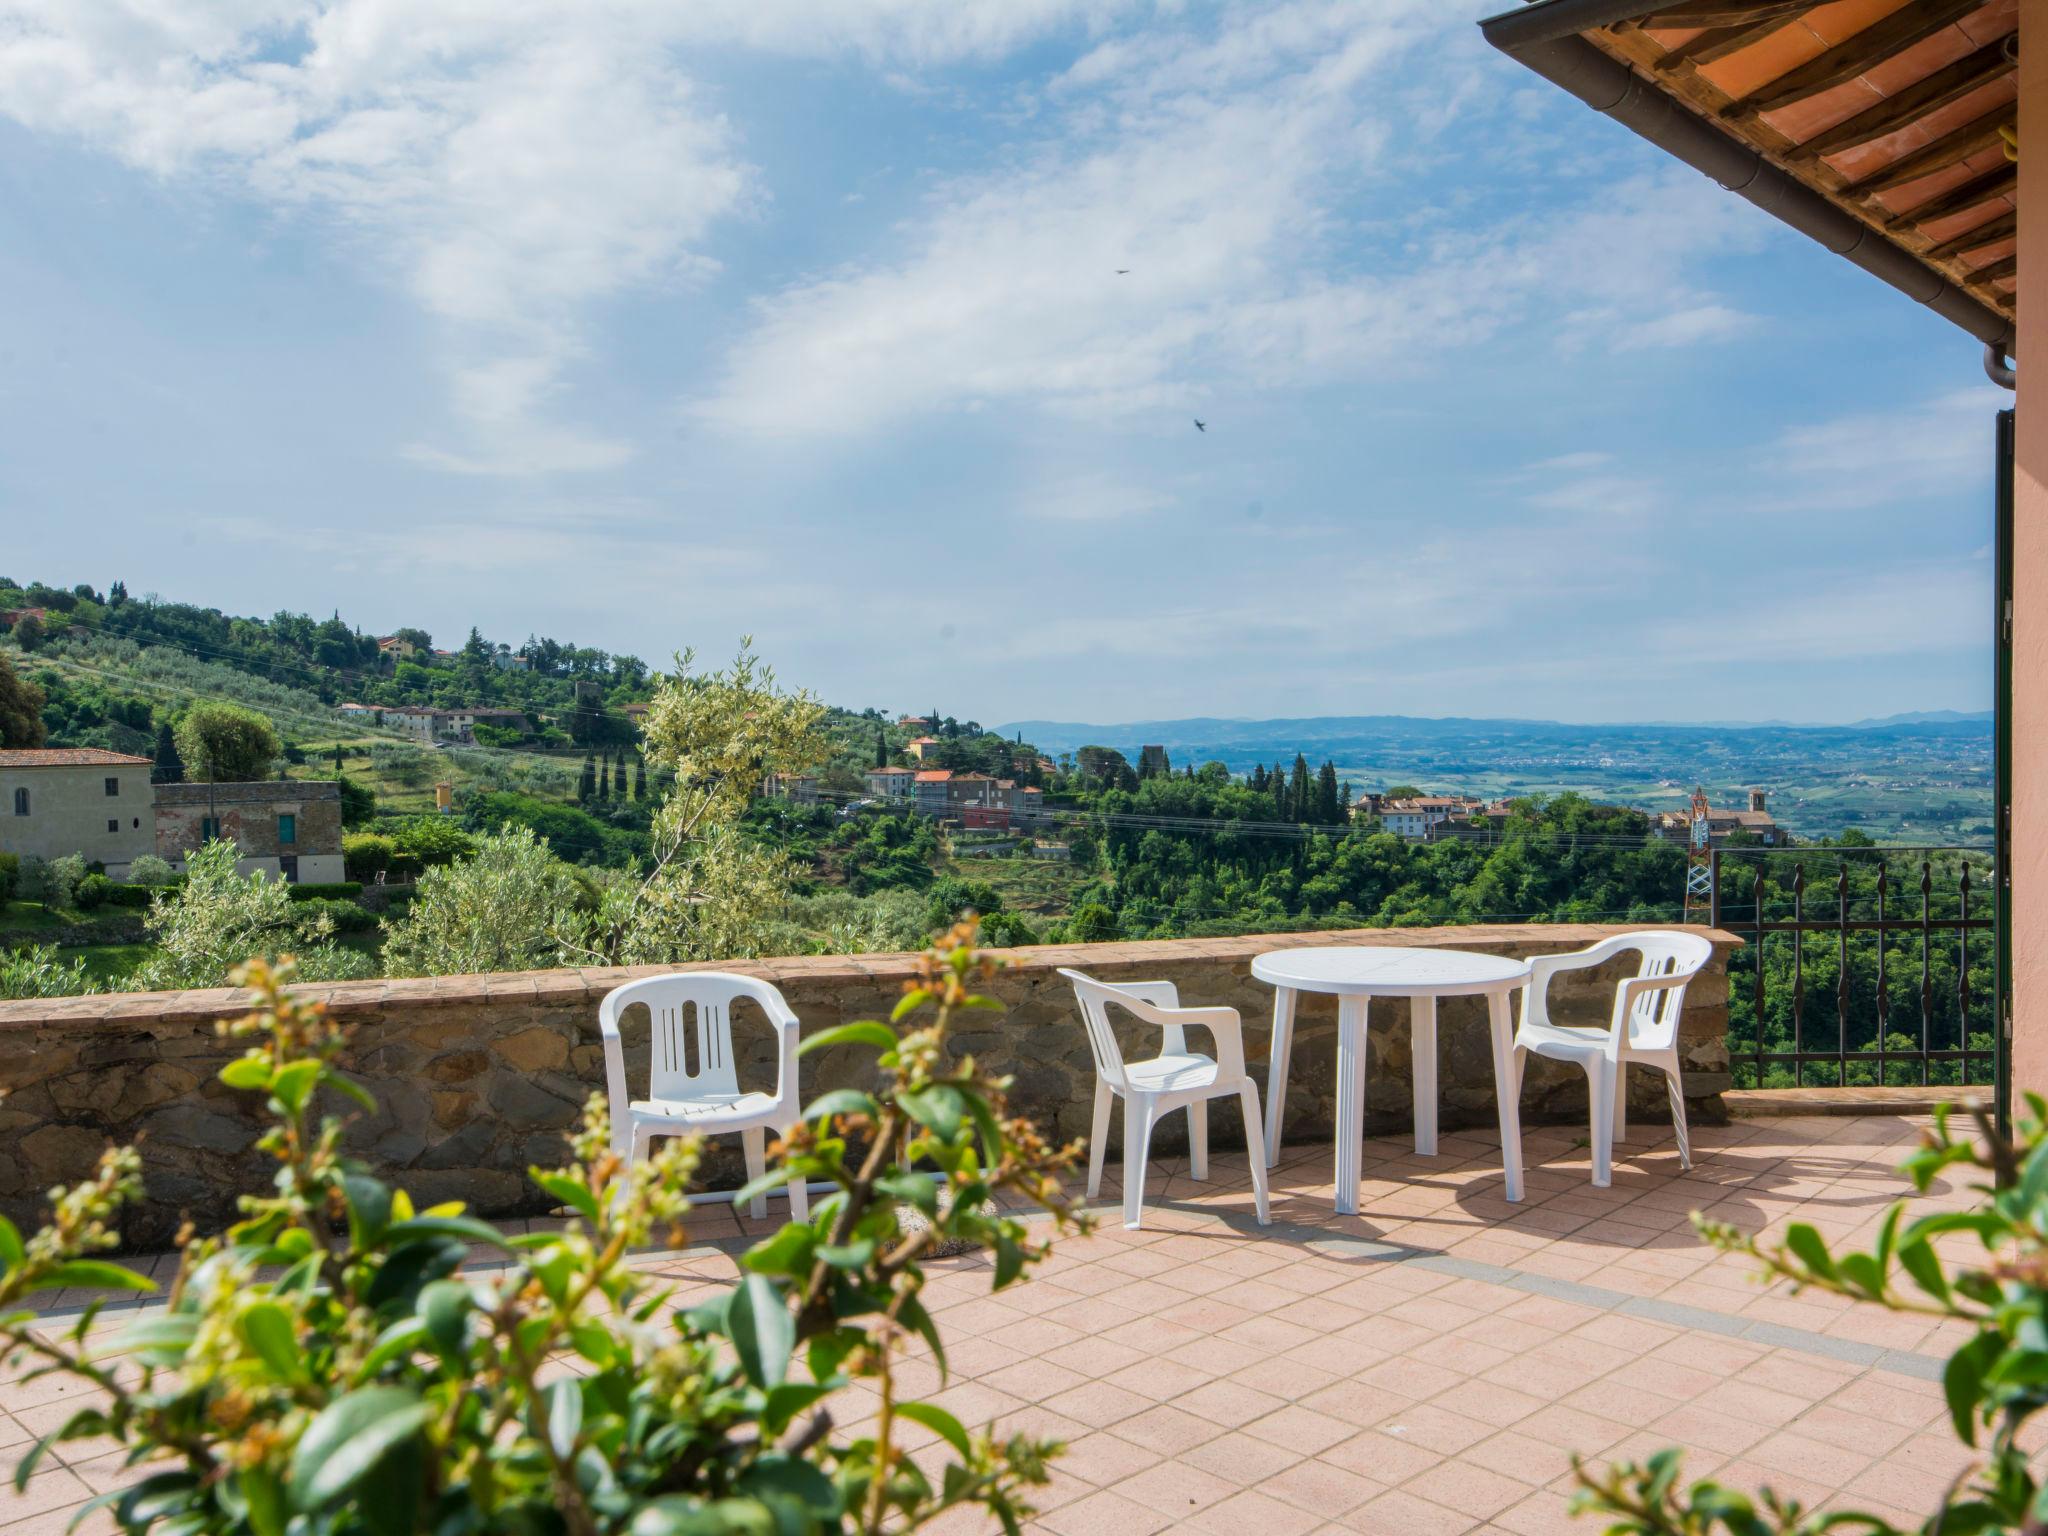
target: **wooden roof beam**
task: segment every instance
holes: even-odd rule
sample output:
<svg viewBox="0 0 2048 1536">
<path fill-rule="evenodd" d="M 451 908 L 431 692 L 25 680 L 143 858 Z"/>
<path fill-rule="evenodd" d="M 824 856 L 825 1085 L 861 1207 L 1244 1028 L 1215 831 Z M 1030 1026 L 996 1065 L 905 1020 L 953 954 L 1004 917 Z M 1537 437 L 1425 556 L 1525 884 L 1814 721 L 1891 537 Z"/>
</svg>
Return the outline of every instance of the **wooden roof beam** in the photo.
<svg viewBox="0 0 2048 1536">
<path fill-rule="evenodd" d="M 1723 118 L 1747 120 L 1809 99 L 1837 87 L 1952 25 L 1956 20 L 1980 8 L 1983 0 L 1925 0 L 1892 13 L 1854 34 L 1813 59 L 1768 82 L 1722 111 Z"/>
<path fill-rule="evenodd" d="M 2017 209 L 2008 209 L 2005 213 L 1996 216 L 1921 253 L 1925 259 L 1933 261 L 1944 260 L 2016 235 Z"/>
<path fill-rule="evenodd" d="M 1971 272 L 1965 278 L 1966 285 L 1977 286 L 1992 283 L 2015 275 L 2017 268 L 2017 257 L 2015 253 Z"/>
<path fill-rule="evenodd" d="M 1633 27 L 1647 30 L 1745 25 L 1768 20 L 1785 20 L 1811 9 L 1820 0 L 1719 0 L 1681 0 L 1681 2 L 1635 20 Z"/>
<path fill-rule="evenodd" d="M 2017 187 L 2017 167 L 2009 163 L 1994 167 L 1949 191 L 1928 199 L 1903 212 L 1894 215 L 1886 221 L 1886 228 L 1895 229 L 1910 224 L 1921 224 L 1962 212 L 1997 197 L 2011 194 Z"/>
<path fill-rule="evenodd" d="M 1666 74 L 1688 64 L 1700 69 L 1759 41 L 1790 23 L 1790 18 L 1773 16 L 1761 21 L 1708 29 L 1667 51 L 1653 62 L 1652 69 Z"/>
<path fill-rule="evenodd" d="M 1884 99 L 1793 148 L 1786 158 L 1799 161 L 1810 160 L 1884 137 L 2010 73 L 2014 67 L 2006 51 L 2006 39 L 2001 37 Z"/>
<path fill-rule="evenodd" d="M 1942 170 L 2000 142 L 2000 130 L 2017 122 L 2017 102 L 2002 105 L 1842 189 L 1847 196 L 1867 197 L 1893 189 Z"/>
</svg>

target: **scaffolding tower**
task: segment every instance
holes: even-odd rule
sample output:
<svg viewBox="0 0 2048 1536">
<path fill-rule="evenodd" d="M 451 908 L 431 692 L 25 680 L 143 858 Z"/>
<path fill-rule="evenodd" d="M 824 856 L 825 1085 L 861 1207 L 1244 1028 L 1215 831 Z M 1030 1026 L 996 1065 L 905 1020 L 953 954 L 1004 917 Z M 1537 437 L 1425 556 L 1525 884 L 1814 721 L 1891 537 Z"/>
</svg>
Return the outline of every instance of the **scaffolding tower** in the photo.
<svg viewBox="0 0 2048 1536">
<path fill-rule="evenodd" d="M 1687 864 L 1684 907 L 1684 922 L 1703 923 L 1710 921 L 1714 902 L 1715 871 L 1711 855 L 1710 808 L 1704 786 L 1696 786 L 1692 797 L 1687 840 Z"/>
</svg>

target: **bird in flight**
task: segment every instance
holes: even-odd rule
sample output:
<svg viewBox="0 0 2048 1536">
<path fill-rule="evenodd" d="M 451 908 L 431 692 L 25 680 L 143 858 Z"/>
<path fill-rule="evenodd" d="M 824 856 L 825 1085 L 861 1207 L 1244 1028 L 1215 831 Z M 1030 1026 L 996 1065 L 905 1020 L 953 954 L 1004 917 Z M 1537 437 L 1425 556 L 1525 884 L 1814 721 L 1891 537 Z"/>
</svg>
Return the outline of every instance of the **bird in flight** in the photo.
<svg viewBox="0 0 2048 1536">
<path fill-rule="evenodd" d="M 1128 275 L 1131 269 L 1116 269 L 1117 275 Z"/>
<path fill-rule="evenodd" d="M 1200 432 L 1206 433 L 1206 425 L 1200 418 L 1195 418 L 1194 424 Z"/>
</svg>

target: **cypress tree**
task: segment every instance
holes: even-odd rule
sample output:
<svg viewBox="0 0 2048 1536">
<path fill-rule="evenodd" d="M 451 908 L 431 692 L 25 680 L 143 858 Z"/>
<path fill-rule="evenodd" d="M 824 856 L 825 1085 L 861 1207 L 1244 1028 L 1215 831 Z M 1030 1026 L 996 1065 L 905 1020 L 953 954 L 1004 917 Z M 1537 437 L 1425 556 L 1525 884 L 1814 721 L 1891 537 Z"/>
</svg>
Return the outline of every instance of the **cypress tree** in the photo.
<svg viewBox="0 0 2048 1536">
<path fill-rule="evenodd" d="M 1304 755 L 1297 753 L 1291 777 L 1289 798 L 1291 803 L 1292 819 L 1298 823 L 1305 823 L 1311 820 L 1314 812 L 1309 771 Z"/>
<path fill-rule="evenodd" d="M 605 754 L 600 770 L 598 789 L 598 795 L 600 799 L 608 801 L 612 798 L 611 781 L 611 761 L 610 754 Z"/>
<path fill-rule="evenodd" d="M 888 766 L 888 752 L 885 731 L 878 723 L 876 734 L 874 767 L 881 768 Z"/>
<path fill-rule="evenodd" d="M 1317 798 L 1318 820 L 1327 825 L 1335 825 L 1342 819 L 1339 804 L 1339 788 L 1333 762 L 1326 760 L 1319 771 L 1317 783 Z"/>
<path fill-rule="evenodd" d="M 632 796 L 635 801 L 644 801 L 647 796 L 647 782 L 644 756 L 636 758 Z"/>
<path fill-rule="evenodd" d="M 597 772 L 594 756 L 586 755 L 579 781 L 578 792 L 578 800 L 586 804 L 596 797 L 597 790 Z"/>
<path fill-rule="evenodd" d="M 177 746 L 171 724 L 166 720 L 159 723 L 151 781 L 157 783 L 178 783 L 184 781 L 185 771 Z"/>
<path fill-rule="evenodd" d="M 344 769 L 343 749 L 340 743 L 336 743 L 334 747 L 334 765 L 337 776 L 341 775 Z"/>
</svg>

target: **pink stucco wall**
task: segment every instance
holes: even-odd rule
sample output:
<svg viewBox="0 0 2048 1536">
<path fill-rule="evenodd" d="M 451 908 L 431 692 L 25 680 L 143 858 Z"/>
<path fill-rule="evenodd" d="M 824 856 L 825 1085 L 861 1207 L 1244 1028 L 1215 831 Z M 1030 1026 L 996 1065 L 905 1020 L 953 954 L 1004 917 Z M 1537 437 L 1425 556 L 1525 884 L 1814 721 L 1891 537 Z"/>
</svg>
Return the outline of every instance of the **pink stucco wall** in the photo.
<svg viewBox="0 0 2048 1536">
<path fill-rule="evenodd" d="M 2017 402 L 2014 575 L 2015 597 L 2013 715 L 2013 920 L 2014 1008 L 2013 1079 L 2015 1090 L 2048 1093 L 2048 45 L 2048 0 L 2020 0 L 2022 29 L 2035 45 L 2019 59 L 2020 92 L 2019 368 L 2033 380 L 2021 388 Z"/>
</svg>

